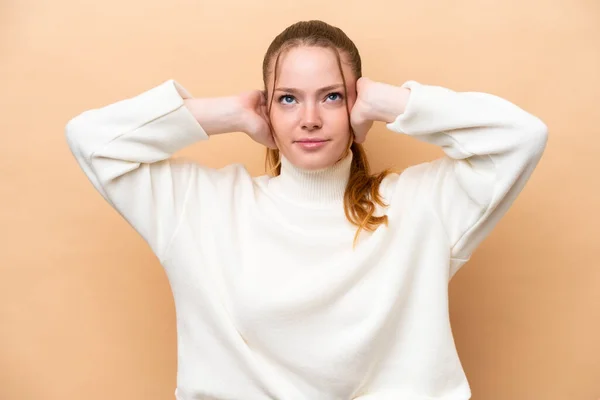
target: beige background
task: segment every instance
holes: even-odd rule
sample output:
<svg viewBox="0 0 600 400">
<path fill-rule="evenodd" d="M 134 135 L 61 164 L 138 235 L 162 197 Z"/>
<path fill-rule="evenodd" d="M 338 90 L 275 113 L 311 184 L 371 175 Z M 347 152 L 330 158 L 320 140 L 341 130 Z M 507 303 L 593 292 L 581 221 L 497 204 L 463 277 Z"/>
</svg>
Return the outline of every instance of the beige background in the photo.
<svg viewBox="0 0 600 400">
<path fill-rule="evenodd" d="M 301 19 L 320 18 L 344 29 L 362 51 L 365 76 L 399 85 L 409 79 L 461 90 L 487 91 L 506 98 L 545 120 L 551 131 L 547 151 L 529 184 L 503 221 L 451 283 L 451 319 L 457 346 L 476 400 L 595 400 L 600 398 L 600 267 L 598 263 L 600 184 L 597 155 L 600 148 L 600 2 L 596 0 L 480 0 L 260 1 L 108 0 L 98 1 L 0 0 L 0 170 L 2 181 L 0 188 L 0 400 L 129 399 L 172 399 L 176 380 L 176 339 L 174 305 L 165 274 L 145 243 L 94 190 L 68 150 L 64 136 L 65 122 L 80 112 L 137 94 L 172 77 L 197 96 L 225 95 L 260 86 L 262 57 L 271 39 L 286 26 Z M 385 130 L 383 124 L 376 124 L 365 145 L 376 171 L 389 166 L 401 168 L 440 156 L 440 149 Z M 242 134 L 229 134 L 184 150 L 185 154 L 213 167 L 242 161 L 254 175 L 263 173 L 264 150 Z"/>
</svg>

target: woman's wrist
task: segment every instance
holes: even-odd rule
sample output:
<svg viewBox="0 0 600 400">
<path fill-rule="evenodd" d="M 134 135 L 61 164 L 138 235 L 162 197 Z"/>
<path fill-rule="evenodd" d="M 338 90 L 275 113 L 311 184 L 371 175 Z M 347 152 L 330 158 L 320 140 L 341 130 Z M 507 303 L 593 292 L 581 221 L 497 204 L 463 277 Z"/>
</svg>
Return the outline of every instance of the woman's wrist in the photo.
<svg viewBox="0 0 600 400">
<path fill-rule="evenodd" d="M 203 128 L 209 136 L 212 135 L 239 131 L 241 127 L 240 115 L 242 110 L 237 97 L 233 96 L 227 97 L 203 98 L 192 98 L 184 100 L 184 104 Z"/>
<path fill-rule="evenodd" d="M 372 81 L 367 90 L 366 98 L 368 105 L 368 118 L 374 121 L 379 121 L 387 123 L 393 122 L 400 114 L 404 113 L 410 94 L 410 89 L 392 85 L 386 83 Z"/>
</svg>

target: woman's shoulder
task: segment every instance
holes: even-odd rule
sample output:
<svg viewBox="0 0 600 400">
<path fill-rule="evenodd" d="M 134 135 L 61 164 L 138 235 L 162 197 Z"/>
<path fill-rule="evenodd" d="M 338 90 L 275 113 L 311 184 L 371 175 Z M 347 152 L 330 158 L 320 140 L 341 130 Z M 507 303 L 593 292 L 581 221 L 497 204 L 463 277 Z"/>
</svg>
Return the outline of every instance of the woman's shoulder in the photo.
<svg viewBox="0 0 600 400">
<path fill-rule="evenodd" d="M 204 193 L 229 193 L 250 188 L 253 184 L 253 178 L 245 165 L 240 163 L 230 163 L 214 166 L 201 163 L 186 157 L 177 157 L 166 161 L 169 163 L 174 174 L 181 169 L 187 169 L 189 172 L 189 182 L 192 188 L 194 187 Z"/>
<path fill-rule="evenodd" d="M 436 158 L 436 160 L 424 162 L 418 164 L 412 165 L 398 171 L 394 171 L 387 175 L 383 180 L 380 187 L 380 192 L 387 202 L 392 202 L 400 196 L 404 198 L 408 197 L 415 196 L 424 189 L 424 184 L 428 181 L 427 177 L 433 175 L 442 160 Z"/>
</svg>

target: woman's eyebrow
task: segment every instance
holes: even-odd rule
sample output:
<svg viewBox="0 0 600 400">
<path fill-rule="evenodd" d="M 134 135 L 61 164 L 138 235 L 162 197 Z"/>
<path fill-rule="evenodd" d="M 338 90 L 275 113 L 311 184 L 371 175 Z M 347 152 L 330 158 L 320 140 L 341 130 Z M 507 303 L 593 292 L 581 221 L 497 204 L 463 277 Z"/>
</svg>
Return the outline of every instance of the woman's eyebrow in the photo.
<svg viewBox="0 0 600 400">
<path fill-rule="evenodd" d="M 343 83 L 338 83 L 321 88 L 316 92 L 320 93 L 330 91 L 337 89 L 339 89 L 343 87 Z M 284 87 L 280 87 L 276 89 L 276 91 L 280 91 L 292 93 L 303 93 L 303 91 L 299 89 L 293 88 Z"/>
</svg>

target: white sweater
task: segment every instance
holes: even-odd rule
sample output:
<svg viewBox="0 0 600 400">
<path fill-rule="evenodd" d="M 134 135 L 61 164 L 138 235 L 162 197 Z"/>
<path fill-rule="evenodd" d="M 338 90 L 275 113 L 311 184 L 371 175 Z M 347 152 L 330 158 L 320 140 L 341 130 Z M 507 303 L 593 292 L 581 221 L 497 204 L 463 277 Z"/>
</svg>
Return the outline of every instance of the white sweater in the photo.
<svg viewBox="0 0 600 400">
<path fill-rule="evenodd" d="M 388 206 L 378 209 L 378 214 L 388 214 L 389 226 L 382 225 L 373 233 L 363 232 L 354 251 L 351 247 L 356 229 L 344 216 L 343 197 L 352 155 L 324 171 L 299 170 L 283 157 L 280 177 L 253 176 L 239 163 L 218 170 L 170 158 L 173 153 L 208 136 L 182 102 L 191 94 L 171 79 L 141 94 L 76 116 L 66 126 L 67 141 L 83 171 L 103 197 L 142 235 L 164 266 L 173 292 L 177 315 L 178 359 L 176 398 L 180 400 L 214 399 L 253 400 L 266 399 L 289 400 L 469 400 L 471 392 L 456 350 L 449 321 L 448 282 L 516 199 L 540 159 L 547 141 L 547 128 L 541 120 L 498 96 L 475 92 L 459 92 L 409 81 L 402 85 L 412 90 L 404 113 L 386 126 L 392 131 L 441 146 L 447 156 L 414 166 L 385 178 L 380 190 Z"/>
</svg>

